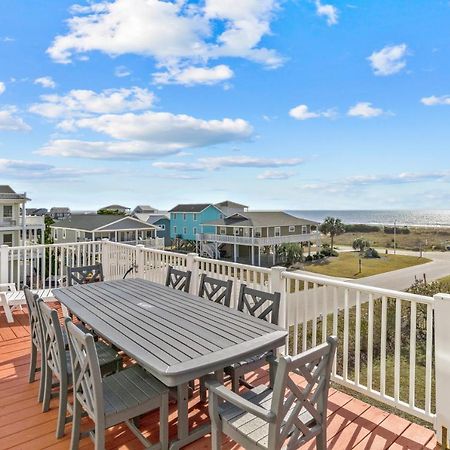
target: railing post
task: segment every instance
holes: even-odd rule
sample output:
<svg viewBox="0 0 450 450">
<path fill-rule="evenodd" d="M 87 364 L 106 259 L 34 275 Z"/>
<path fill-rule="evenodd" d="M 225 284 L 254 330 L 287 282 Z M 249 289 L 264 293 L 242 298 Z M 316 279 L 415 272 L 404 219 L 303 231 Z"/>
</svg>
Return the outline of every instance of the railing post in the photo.
<svg viewBox="0 0 450 450">
<path fill-rule="evenodd" d="M 449 387 L 450 373 L 450 349 L 449 345 L 450 339 L 450 329 L 448 322 L 450 315 L 450 294 L 438 294 L 434 296 L 435 303 L 434 311 L 435 353 L 435 365 L 436 415 L 435 428 L 438 444 L 444 449 L 448 449 L 448 442 L 442 442 L 443 434 L 446 441 L 447 431 L 450 427 L 450 391 Z"/>
<path fill-rule="evenodd" d="M 8 272 L 9 263 L 8 259 L 9 251 L 9 246 L 7 245 L 1 245 L 0 248 L 0 283 L 6 283 L 10 282 Z"/>
<path fill-rule="evenodd" d="M 198 279 L 199 275 L 198 268 L 198 263 L 196 258 L 199 256 L 195 253 L 190 253 L 185 256 L 187 256 L 186 265 L 186 270 L 190 271 L 192 272 L 191 276 L 190 293 L 194 295 L 197 295 L 198 291 Z"/>
<path fill-rule="evenodd" d="M 281 266 L 275 266 L 271 268 L 270 279 L 271 277 L 271 288 L 272 292 L 279 292 L 280 294 L 279 324 L 282 328 L 287 328 L 287 307 L 286 303 L 287 301 L 286 282 L 282 275 L 286 270 L 286 268 Z"/>
<path fill-rule="evenodd" d="M 136 276 L 140 278 L 145 278 L 145 269 L 144 256 L 144 252 L 145 246 L 141 244 L 135 245 L 136 249 L 136 257 L 135 261 L 136 265 Z"/>
<path fill-rule="evenodd" d="M 101 261 L 103 269 L 105 280 L 110 280 L 111 278 L 111 249 L 109 244 L 109 240 L 108 238 L 104 238 L 102 239 L 101 250 Z"/>
</svg>

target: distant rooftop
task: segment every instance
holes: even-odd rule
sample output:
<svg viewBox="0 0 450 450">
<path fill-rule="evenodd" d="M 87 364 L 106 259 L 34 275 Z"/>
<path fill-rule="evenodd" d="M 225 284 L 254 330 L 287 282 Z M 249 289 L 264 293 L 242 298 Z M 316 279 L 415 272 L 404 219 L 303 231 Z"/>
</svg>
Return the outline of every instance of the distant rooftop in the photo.
<svg viewBox="0 0 450 450">
<path fill-rule="evenodd" d="M 115 204 L 111 204 L 113 205 L 110 205 L 99 208 L 101 210 L 111 210 L 126 211 L 130 210 L 130 208 L 126 206 Z"/>
<path fill-rule="evenodd" d="M 247 208 L 249 207 L 247 205 L 239 204 L 239 203 L 227 200 L 226 200 L 219 203 L 217 203 L 214 205 L 220 208 L 221 207 Z"/>
<path fill-rule="evenodd" d="M 210 206 L 214 206 L 213 204 L 209 203 L 202 203 L 200 204 L 179 204 L 170 210 L 169 212 L 198 213 Z"/>
<path fill-rule="evenodd" d="M 0 199 L 3 200 L 14 200 L 18 199 L 29 200 L 31 199 L 26 198 L 25 194 L 21 194 L 17 193 L 8 185 L 0 185 Z"/>
<path fill-rule="evenodd" d="M 223 225 L 259 227 L 264 226 L 279 226 L 302 225 L 318 225 L 318 222 L 311 221 L 306 219 L 299 218 L 282 211 L 262 211 L 260 212 L 247 212 L 235 214 L 220 220 L 211 221 L 203 225 Z"/>
</svg>

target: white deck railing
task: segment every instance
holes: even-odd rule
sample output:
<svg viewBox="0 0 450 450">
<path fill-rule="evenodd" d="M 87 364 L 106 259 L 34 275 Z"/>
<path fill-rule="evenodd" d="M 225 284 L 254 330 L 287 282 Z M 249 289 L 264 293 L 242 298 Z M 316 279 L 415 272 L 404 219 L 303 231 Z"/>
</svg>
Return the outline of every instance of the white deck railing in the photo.
<svg viewBox="0 0 450 450">
<path fill-rule="evenodd" d="M 19 288 L 24 284 L 37 288 L 64 285 L 66 266 L 91 264 L 102 261 L 106 279 L 120 279 L 129 271 L 128 277 L 139 277 L 164 284 L 168 265 L 192 271 L 191 293 L 197 293 L 199 277 L 203 272 L 215 278 L 233 280 L 232 307 L 236 307 L 240 286 L 245 283 L 254 288 L 269 291 L 280 291 L 282 298 L 280 314 L 282 323 L 289 331 L 284 351 L 295 355 L 323 341 L 329 333 L 339 337 L 339 346 L 333 371 L 334 381 L 429 422 L 435 420 L 434 400 L 435 396 L 434 379 L 438 374 L 443 360 L 449 366 L 450 352 L 448 341 L 444 341 L 446 348 L 438 352 L 437 345 L 442 341 L 434 327 L 433 313 L 438 300 L 450 318 L 449 296 L 426 297 L 297 272 L 288 272 L 283 267 L 264 268 L 204 258 L 194 254 L 184 254 L 106 241 L 67 244 L 41 245 L 26 247 L 0 247 L 0 283 L 15 282 Z M 434 361 L 434 352 L 442 356 Z"/>
<path fill-rule="evenodd" d="M 269 245 L 275 245 L 287 243 L 297 243 L 302 242 L 315 241 L 319 238 L 320 234 L 319 232 L 312 232 L 307 234 L 294 234 L 279 236 L 261 237 L 257 237 L 233 235 L 212 234 L 206 233 L 201 233 L 196 236 L 198 241 L 205 241 L 231 244 L 260 246 Z"/>
</svg>

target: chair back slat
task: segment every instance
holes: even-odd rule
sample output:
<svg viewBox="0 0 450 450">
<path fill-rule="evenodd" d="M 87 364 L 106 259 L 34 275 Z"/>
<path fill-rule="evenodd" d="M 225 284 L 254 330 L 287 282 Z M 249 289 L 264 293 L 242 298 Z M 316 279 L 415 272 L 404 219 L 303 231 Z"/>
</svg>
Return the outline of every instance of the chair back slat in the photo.
<svg viewBox="0 0 450 450">
<path fill-rule="evenodd" d="M 45 349 L 45 355 L 48 368 L 60 379 L 66 379 L 67 375 L 67 363 L 65 345 L 57 311 L 51 308 L 40 298 L 38 301 L 38 305 L 41 314 L 43 334 L 43 341 Z"/>
<path fill-rule="evenodd" d="M 328 393 L 331 373 L 337 342 L 335 337 L 330 336 L 325 343 L 294 357 L 286 356 L 279 359 L 273 390 L 273 396 L 271 409 L 277 418 L 275 423 L 269 425 L 269 448 L 280 448 L 287 439 L 286 448 L 292 449 L 300 447 L 303 443 L 315 436 L 326 426 Z"/>
<path fill-rule="evenodd" d="M 245 284 L 241 284 L 238 302 L 238 310 L 249 314 L 263 320 L 269 321 L 273 324 L 278 324 L 280 303 L 280 293 L 271 293 L 249 288 Z"/>
<path fill-rule="evenodd" d="M 104 277 L 102 264 L 96 264 L 94 265 L 85 266 L 77 267 L 67 267 L 67 281 L 69 286 L 72 286 L 76 284 L 86 284 L 96 282 L 104 281 Z"/>
<path fill-rule="evenodd" d="M 25 299 L 27 304 L 31 339 L 34 345 L 41 351 L 43 347 L 43 331 L 42 327 L 40 314 L 39 309 L 37 303 L 38 299 L 38 295 L 32 293 L 28 286 L 24 286 L 24 291 Z"/>
<path fill-rule="evenodd" d="M 200 281 L 199 296 L 223 305 L 228 307 L 230 306 L 232 289 L 233 284 L 232 280 L 219 280 L 212 277 L 207 276 L 206 274 L 202 274 Z"/>
<path fill-rule="evenodd" d="M 183 271 L 175 268 L 170 265 L 169 264 L 168 268 L 166 280 L 165 285 L 181 291 L 189 292 L 190 287 L 191 275 L 191 271 Z"/>
<path fill-rule="evenodd" d="M 100 367 L 97 353 L 94 338 L 90 333 L 84 333 L 74 325 L 70 318 L 66 318 L 65 323 L 68 337 L 72 368 L 73 386 L 73 392 L 82 407 L 95 422 L 98 423 L 104 420 L 103 391 Z"/>
</svg>

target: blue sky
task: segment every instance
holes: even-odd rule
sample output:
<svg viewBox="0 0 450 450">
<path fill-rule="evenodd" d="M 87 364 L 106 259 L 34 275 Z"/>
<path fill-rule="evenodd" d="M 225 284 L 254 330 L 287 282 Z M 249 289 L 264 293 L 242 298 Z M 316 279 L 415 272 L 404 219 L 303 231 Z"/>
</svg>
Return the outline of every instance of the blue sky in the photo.
<svg viewBox="0 0 450 450">
<path fill-rule="evenodd" d="M 35 206 L 67 205 L 75 209 L 94 208 L 114 201 L 130 206 L 143 202 L 167 209 L 178 203 L 233 199 L 256 209 L 351 209 L 448 208 L 450 180 L 449 136 L 450 100 L 450 3 L 446 1 L 416 2 L 406 1 L 248 0 L 162 1 L 152 0 L 79 1 L 3 0 L 0 21 L 0 182 L 11 184 L 17 191 L 27 191 Z"/>
</svg>

